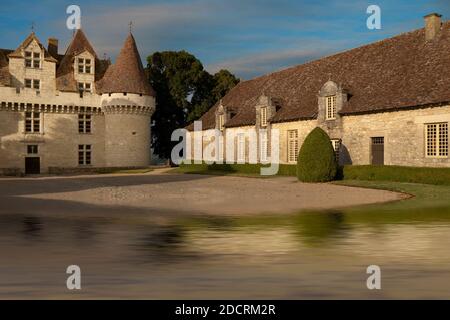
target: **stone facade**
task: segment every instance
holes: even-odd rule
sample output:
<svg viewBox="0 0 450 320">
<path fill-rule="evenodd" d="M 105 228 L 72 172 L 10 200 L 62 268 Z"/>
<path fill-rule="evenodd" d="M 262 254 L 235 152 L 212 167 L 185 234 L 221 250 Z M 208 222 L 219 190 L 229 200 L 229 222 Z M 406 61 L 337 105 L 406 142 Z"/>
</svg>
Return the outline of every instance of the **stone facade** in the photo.
<svg viewBox="0 0 450 320">
<path fill-rule="evenodd" d="M 146 94 L 129 92 L 101 92 L 100 83 L 96 83 L 96 57 L 88 51 L 81 51 L 74 57 L 73 76 L 75 81 L 92 84 L 90 92 L 74 92 L 58 90 L 56 83 L 58 59 L 50 57 L 33 33 L 33 40 L 8 58 L 10 79 L 9 84 L 0 86 L 0 173 L 26 173 L 26 158 L 39 158 L 40 173 L 63 172 L 65 168 L 73 173 L 73 169 L 87 170 L 91 168 L 118 167 L 144 167 L 150 165 L 150 128 L 151 116 L 155 108 L 155 97 Z M 24 57 L 17 56 L 25 52 L 37 52 L 41 58 L 40 66 L 31 68 L 26 66 Z M 78 73 L 77 58 L 90 59 L 92 72 Z M 79 153 L 80 146 L 89 146 L 90 160 L 80 165 Z M 90 130 L 84 132 L 80 128 L 80 115 L 87 116 Z M 25 79 L 39 80 L 39 88 L 26 88 Z M 33 113 L 32 127 L 36 124 L 36 130 L 29 130 L 26 117 Z M 133 79 L 127 79 L 127 74 L 123 74 L 124 78 L 132 83 Z"/>
<path fill-rule="evenodd" d="M 295 164 L 295 162 L 289 161 L 288 154 L 289 143 L 288 132 L 295 129 L 297 133 L 298 150 L 300 149 L 307 135 L 316 127 L 320 127 L 326 131 L 332 140 L 340 141 L 339 151 L 339 161 L 341 165 L 367 165 L 372 164 L 372 138 L 384 137 L 384 165 L 439 167 L 450 167 L 450 157 L 431 157 L 426 155 L 426 124 L 445 123 L 450 124 L 450 105 L 418 109 L 357 115 L 338 116 L 337 120 L 325 120 L 325 113 L 320 111 L 317 119 L 275 123 L 268 125 L 272 130 L 276 129 L 279 134 L 279 163 L 286 164 Z M 250 147 L 249 143 L 250 132 L 257 132 L 256 126 L 243 126 L 241 127 L 226 128 L 220 133 L 224 138 L 225 142 L 228 135 L 235 137 L 241 132 L 246 136 L 245 152 L 245 163 L 249 163 L 249 153 Z M 210 137 L 214 135 L 214 130 L 204 130 L 198 134 L 203 138 L 203 149 L 211 142 Z M 232 159 L 228 159 L 224 155 L 224 161 L 237 162 L 237 142 L 235 138 L 234 147 L 234 155 Z M 191 159 L 195 159 L 192 151 Z M 260 144 L 258 138 L 256 144 Z"/>
</svg>

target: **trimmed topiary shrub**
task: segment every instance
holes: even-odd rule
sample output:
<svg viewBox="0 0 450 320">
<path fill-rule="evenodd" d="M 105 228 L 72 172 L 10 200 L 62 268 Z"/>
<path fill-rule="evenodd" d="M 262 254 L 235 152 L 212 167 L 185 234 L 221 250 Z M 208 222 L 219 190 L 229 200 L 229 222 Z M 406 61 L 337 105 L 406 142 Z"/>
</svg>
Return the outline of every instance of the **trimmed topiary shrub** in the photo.
<svg viewBox="0 0 450 320">
<path fill-rule="evenodd" d="M 307 136 L 300 150 L 297 165 L 297 176 L 300 181 L 305 182 L 327 182 L 335 179 L 337 171 L 337 165 L 334 150 L 329 137 L 325 131 L 318 127 L 317 127 Z"/>
</svg>

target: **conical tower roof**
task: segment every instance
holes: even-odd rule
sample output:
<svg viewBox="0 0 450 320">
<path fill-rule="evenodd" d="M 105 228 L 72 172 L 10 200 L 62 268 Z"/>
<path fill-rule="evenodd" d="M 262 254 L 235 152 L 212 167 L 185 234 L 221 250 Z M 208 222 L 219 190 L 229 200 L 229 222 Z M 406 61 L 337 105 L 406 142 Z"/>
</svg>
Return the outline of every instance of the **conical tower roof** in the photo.
<svg viewBox="0 0 450 320">
<path fill-rule="evenodd" d="M 101 87 L 102 93 L 130 93 L 154 96 L 155 92 L 149 83 L 145 73 L 135 40 L 132 34 L 130 33 L 127 38 L 114 65 L 109 67 L 102 81 Z"/>
</svg>

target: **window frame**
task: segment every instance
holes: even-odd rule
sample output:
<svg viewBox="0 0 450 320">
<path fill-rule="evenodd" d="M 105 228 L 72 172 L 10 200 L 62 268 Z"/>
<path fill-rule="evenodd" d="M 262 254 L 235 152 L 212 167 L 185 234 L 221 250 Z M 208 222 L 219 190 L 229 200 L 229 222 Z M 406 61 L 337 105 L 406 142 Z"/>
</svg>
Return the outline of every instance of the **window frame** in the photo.
<svg viewBox="0 0 450 320">
<path fill-rule="evenodd" d="M 290 163 L 297 163 L 298 159 L 299 147 L 298 133 L 298 129 L 293 129 L 291 130 L 287 130 L 287 162 Z M 294 143 L 294 150 L 291 149 L 291 143 Z M 295 135 L 291 137 L 291 133 L 295 133 Z M 293 158 L 292 155 L 292 151 L 295 151 L 293 155 Z"/>
<path fill-rule="evenodd" d="M 79 134 L 92 134 L 92 114 L 88 113 L 79 113 L 78 116 L 78 128 Z"/>
<path fill-rule="evenodd" d="M 90 58 L 77 58 L 77 61 L 78 73 L 83 74 L 92 74 L 92 59 Z"/>
<path fill-rule="evenodd" d="M 88 93 L 92 93 L 92 83 L 90 82 L 78 82 L 78 88 L 79 92 Z"/>
<path fill-rule="evenodd" d="M 26 68 L 36 69 L 40 69 L 41 67 L 42 54 L 41 52 L 29 51 L 25 51 L 24 57 L 25 61 L 24 63 Z M 37 67 L 36 65 L 37 62 Z"/>
<path fill-rule="evenodd" d="M 27 155 L 38 155 L 39 153 L 39 146 L 37 145 L 27 145 Z"/>
<path fill-rule="evenodd" d="M 92 164 L 92 145 L 78 145 L 78 166 L 91 166 Z"/>
<path fill-rule="evenodd" d="M 41 132 L 41 114 L 40 112 L 30 111 L 26 111 L 24 117 L 25 115 L 25 133 L 28 134 L 40 134 Z"/>
<path fill-rule="evenodd" d="M 424 126 L 424 133 L 425 141 L 424 145 L 425 157 L 431 159 L 449 159 L 449 136 L 448 132 L 449 122 L 438 122 L 436 123 L 426 123 Z M 433 131 L 434 139 L 433 145 L 430 148 L 430 142 L 431 140 L 429 136 L 430 132 L 430 128 L 434 127 Z M 442 144 L 444 147 L 445 149 L 442 148 Z M 440 132 L 444 130 L 444 133 Z"/>
<path fill-rule="evenodd" d="M 240 163 L 245 163 L 246 161 L 246 135 L 243 133 L 238 133 L 237 135 L 237 139 L 236 143 L 237 145 L 236 149 L 237 155 L 237 162 Z"/>
<path fill-rule="evenodd" d="M 218 119 L 218 127 L 220 131 L 223 131 L 225 127 L 224 128 L 225 120 L 225 116 L 222 112 L 222 114 L 219 114 Z"/>
<path fill-rule="evenodd" d="M 268 122 L 267 121 L 267 107 L 261 107 L 260 110 L 260 123 L 261 127 L 267 127 Z"/>
<path fill-rule="evenodd" d="M 269 160 L 269 145 L 268 132 L 260 132 L 259 136 L 260 138 L 260 155 L 259 153 L 260 158 L 260 162 L 268 162 Z"/>
<path fill-rule="evenodd" d="M 328 120 L 336 120 L 337 116 L 337 96 L 335 95 L 325 96 L 325 119 Z"/>
<path fill-rule="evenodd" d="M 24 80 L 24 87 L 28 89 L 39 90 L 41 89 L 41 83 L 40 79 L 31 79 L 27 78 L 25 79 Z M 36 83 L 38 87 L 36 89 Z M 29 81 L 29 86 L 28 84 Z"/>
</svg>

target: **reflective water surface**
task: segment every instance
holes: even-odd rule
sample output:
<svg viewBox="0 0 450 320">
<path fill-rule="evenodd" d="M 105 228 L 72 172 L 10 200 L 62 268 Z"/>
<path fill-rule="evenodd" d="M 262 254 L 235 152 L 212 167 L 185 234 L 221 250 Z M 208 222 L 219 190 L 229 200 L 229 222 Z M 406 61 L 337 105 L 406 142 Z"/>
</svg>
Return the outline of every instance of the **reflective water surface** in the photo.
<svg viewBox="0 0 450 320">
<path fill-rule="evenodd" d="M 450 298 L 450 210 L 446 208 L 423 211 L 408 210 L 400 212 L 346 211 L 303 213 L 270 217 L 199 217 L 146 215 L 139 211 L 115 212 L 109 208 L 95 209 L 95 214 L 51 214 L 33 213 L 33 202 L 27 208 L 19 207 L 12 212 L 3 207 L 0 216 L 0 298 L 141 298 L 176 299 L 253 298 L 257 299 L 352 298 Z M 66 267 L 74 264 L 80 266 L 82 271 L 82 291 L 72 293 L 66 289 Z M 366 268 L 370 265 L 379 265 L 382 270 L 382 291 L 369 291 L 366 286 Z"/>
</svg>

